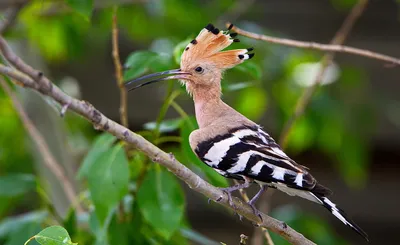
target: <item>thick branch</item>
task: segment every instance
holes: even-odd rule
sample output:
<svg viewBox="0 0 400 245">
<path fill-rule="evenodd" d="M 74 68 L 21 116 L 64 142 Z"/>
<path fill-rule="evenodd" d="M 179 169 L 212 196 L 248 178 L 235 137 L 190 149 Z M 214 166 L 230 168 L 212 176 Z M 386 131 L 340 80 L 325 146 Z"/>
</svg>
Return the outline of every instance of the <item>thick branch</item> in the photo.
<svg viewBox="0 0 400 245">
<path fill-rule="evenodd" d="M 335 52 L 327 52 L 323 57 L 321 61 L 321 67 L 318 72 L 315 78 L 313 85 L 308 88 L 304 91 L 302 95 L 299 99 L 296 104 L 295 110 L 293 114 L 285 124 L 279 140 L 279 142 L 283 148 L 286 148 L 288 139 L 292 128 L 295 123 L 300 116 L 303 115 L 306 108 L 311 100 L 313 95 L 319 86 L 322 80 L 327 69 L 332 62 L 335 56 Z M 368 2 L 368 0 L 360 0 L 353 8 L 331 41 L 331 45 L 342 45 L 346 39 L 350 32 L 356 21 L 361 15 L 363 13 Z"/>
<path fill-rule="evenodd" d="M 69 104 L 69 109 L 81 115 L 88 120 L 92 122 L 96 129 L 107 131 L 122 140 L 130 144 L 143 152 L 152 159 L 165 167 L 188 185 L 192 189 L 221 204 L 229 208 L 233 208 L 229 205 L 227 195 L 219 189 L 209 184 L 185 166 L 179 162 L 170 154 L 166 153 L 142 137 L 108 118 L 86 101 L 81 101 L 71 97 L 63 92 L 42 74 L 23 62 L 8 46 L 5 40 L 0 37 L 0 48 L 5 58 L 19 70 L 20 72 L 0 64 L 0 73 L 11 77 L 24 85 L 52 98 L 62 105 Z M 279 234 L 293 244 L 315 244 L 282 222 L 266 215 L 262 213 L 262 223 L 259 219 L 253 212 L 251 207 L 237 198 L 233 198 L 234 205 L 237 207 L 236 212 L 246 218 L 258 225 Z"/>
</svg>

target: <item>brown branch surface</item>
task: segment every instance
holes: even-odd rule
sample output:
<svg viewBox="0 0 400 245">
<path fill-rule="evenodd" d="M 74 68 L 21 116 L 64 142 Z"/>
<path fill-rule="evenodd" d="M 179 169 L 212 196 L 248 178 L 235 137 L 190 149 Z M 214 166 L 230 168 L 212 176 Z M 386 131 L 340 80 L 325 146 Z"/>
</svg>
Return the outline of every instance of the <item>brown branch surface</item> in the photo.
<svg viewBox="0 0 400 245">
<path fill-rule="evenodd" d="M 186 183 L 189 187 L 222 205 L 232 209 L 229 203 L 227 195 L 222 191 L 202 179 L 188 168 L 179 162 L 170 154 L 163 151 L 151 143 L 141 136 L 131 131 L 127 128 L 109 119 L 88 102 L 75 99 L 66 94 L 41 73 L 25 63 L 11 50 L 4 39 L 0 36 L 0 49 L 3 55 L 18 71 L 10 67 L 0 65 L 0 73 L 8 76 L 18 81 L 25 86 L 37 91 L 44 95 L 48 96 L 62 105 L 69 104 L 68 108 L 92 122 L 96 129 L 106 131 L 136 148 L 144 153 L 156 162 L 164 166 L 175 175 Z M 235 212 L 241 215 L 259 226 L 264 227 L 280 235 L 292 244 L 315 244 L 291 228 L 284 223 L 264 214 L 261 215 L 262 221 L 254 213 L 251 207 L 238 198 L 233 198 L 233 202 L 236 208 Z"/>
<path fill-rule="evenodd" d="M 284 148 L 286 148 L 289 136 L 294 124 L 300 116 L 302 116 L 312 97 L 315 92 L 319 86 L 322 80 L 327 69 L 332 62 L 335 56 L 334 52 L 331 51 L 326 53 L 323 57 L 321 61 L 321 67 L 318 72 L 314 81 L 313 85 L 308 88 L 304 91 L 302 95 L 299 99 L 296 104 L 295 111 L 289 119 L 285 124 L 279 140 L 280 145 Z M 368 0 L 360 0 L 352 9 L 340 28 L 335 35 L 331 41 L 331 45 L 342 45 L 346 39 L 350 32 L 356 21 L 362 14 L 367 6 Z"/>
<path fill-rule="evenodd" d="M 362 56 L 373 59 L 379 60 L 395 65 L 400 65 L 400 59 L 379 53 L 364 49 L 340 45 L 324 44 L 313 42 L 307 42 L 290 39 L 274 37 L 255 33 L 243 30 L 235 26 L 233 26 L 232 30 L 243 36 L 245 36 L 253 39 L 265 41 L 271 43 L 300 48 L 317 50 L 321 51 L 330 52 L 335 52 L 351 54 L 355 55 Z M 232 23 L 227 23 L 226 25 L 227 27 Z"/>
<path fill-rule="evenodd" d="M 127 104 L 127 90 L 125 89 L 123 75 L 123 71 L 121 63 L 119 54 L 118 31 L 117 11 L 118 11 L 117 7 L 114 8 L 112 23 L 112 55 L 114 63 L 115 68 L 115 72 L 118 88 L 119 86 L 120 94 L 120 116 L 121 124 L 126 127 L 128 127 Z"/>
<path fill-rule="evenodd" d="M 0 85 L 8 96 L 9 96 L 13 104 L 15 109 L 22 121 L 23 125 L 37 147 L 39 151 L 43 158 L 44 162 L 47 167 L 57 178 L 61 182 L 61 186 L 64 190 L 68 199 L 72 206 L 75 206 L 79 213 L 83 212 L 83 210 L 79 203 L 78 199 L 73 186 L 64 172 L 64 171 L 60 165 L 49 150 L 49 146 L 47 144 L 45 140 L 39 131 L 34 125 L 26 113 L 23 107 L 14 93 L 11 88 L 3 78 L 0 78 Z"/>
</svg>

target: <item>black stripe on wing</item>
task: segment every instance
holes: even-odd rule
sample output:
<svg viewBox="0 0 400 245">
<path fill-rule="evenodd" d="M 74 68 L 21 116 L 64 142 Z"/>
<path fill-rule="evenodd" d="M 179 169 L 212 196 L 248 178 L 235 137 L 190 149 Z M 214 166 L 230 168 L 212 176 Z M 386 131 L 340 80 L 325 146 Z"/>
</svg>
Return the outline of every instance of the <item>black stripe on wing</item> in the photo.
<svg viewBox="0 0 400 245">
<path fill-rule="evenodd" d="M 246 176 L 265 183 L 276 182 L 280 182 L 285 184 L 289 187 L 306 190 L 310 190 L 314 188 L 316 184 L 315 179 L 308 173 L 304 167 L 296 163 L 285 154 L 274 140 L 258 126 L 248 127 L 250 126 L 242 126 L 230 130 L 225 134 L 216 136 L 206 141 L 200 143 L 197 147 L 195 151 L 198 156 L 202 161 L 216 169 L 226 177 L 231 177 L 241 175 Z M 206 159 L 206 155 L 210 158 L 210 152 L 215 152 L 216 148 L 219 155 L 212 160 Z M 231 143 L 233 145 L 225 145 L 223 152 L 219 150 L 224 140 Z M 247 154 L 246 162 L 239 161 L 242 154 Z M 230 141 L 231 136 L 234 140 Z"/>
</svg>

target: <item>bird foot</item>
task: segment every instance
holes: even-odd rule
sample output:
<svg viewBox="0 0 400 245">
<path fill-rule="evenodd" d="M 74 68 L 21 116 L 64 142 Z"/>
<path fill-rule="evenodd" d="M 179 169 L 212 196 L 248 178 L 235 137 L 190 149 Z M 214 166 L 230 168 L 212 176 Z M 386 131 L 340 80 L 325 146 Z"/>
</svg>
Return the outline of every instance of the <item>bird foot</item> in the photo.
<svg viewBox="0 0 400 245">
<path fill-rule="evenodd" d="M 227 194 L 228 198 L 229 205 L 235 209 L 236 210 L 237 208 L 235 204 L 233 203 L 232 194 L 231 194 L 232 192 L 237 190 L 236 186 L 231 186 L 233 187 L 220 188 L 220 190 L 221 190 Z"/>
<path fill-rule="evenodd" d="M 254 204 L 250 201 L 248 203 L 252 209 L 253 210 L 253 214 L 259 217 L 261 221 L 262 223 L 263 221 L 262 214 L 263 213 L 259 211 Z"/>
</svg>

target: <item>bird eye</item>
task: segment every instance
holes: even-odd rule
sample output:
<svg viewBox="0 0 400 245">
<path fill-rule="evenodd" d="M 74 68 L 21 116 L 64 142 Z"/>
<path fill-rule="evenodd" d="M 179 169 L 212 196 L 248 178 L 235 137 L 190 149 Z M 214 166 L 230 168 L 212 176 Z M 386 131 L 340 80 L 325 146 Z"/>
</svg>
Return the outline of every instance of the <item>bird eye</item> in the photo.
<svg viewBox="0 0 400 245">
<path fill-rule="evenodd" d="M 197 73 L 203 73 L 204 71 L 204 69 L 203 68 L 199 66 L 200 67 L 196 67 L 195 70 Z"/>
</svg>

